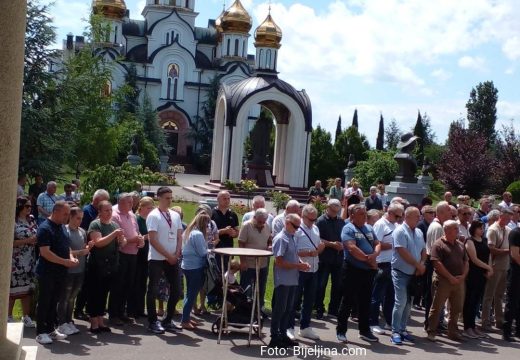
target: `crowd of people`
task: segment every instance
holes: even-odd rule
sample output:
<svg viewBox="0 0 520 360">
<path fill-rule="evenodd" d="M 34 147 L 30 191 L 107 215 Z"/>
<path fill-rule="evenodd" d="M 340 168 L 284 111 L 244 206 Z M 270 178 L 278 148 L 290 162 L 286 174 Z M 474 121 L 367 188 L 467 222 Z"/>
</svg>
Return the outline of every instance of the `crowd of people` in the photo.
<svg viewBox="0 0 520 360">
<path fill-rule="evenodd" d="M 355 180 L 345 189 L 338 178 L 327 196 L 318 181 L 309 191 L 309 205 L 290 200 L 282 213 L 274 216 L 267 211 L 264 197 L 256 196 L 252 202 L 252 210 L 244 215 L 240 224 L 238 216 L 230 207 L 230 194 L 224 190 L 218 194 L 216 208 L 200 204 L 191 223 L 184 224 L 182 208 L 171 207 L 173 196 L 170 187 L 159 187 L 156 200 L 134 193 L 120 193 L 116 204 L 109 203 L 109 193 L 99 188 L 88 205 L 80 208 L 79 183 L 67 187 L 64 195 L 56 196 L 56 182 L 43 183 L 40 177 L 25 197 L 23 181 L 18 191 L 9 310 L 10 322 L 15 299 L 21 299 L 24 326 L 36 328 L 36 342 L 46 345 L 79 332 L 73 318 L 89 321 L 91 334 L 111 333 L 111 327 L 134 323 L 138 317 L 147 317 L 148 330 L 154 334 L 196 329 L 202 324 L 192 314 L 203 314 L 222 305 L 220 297 L 204 292 L 207 258 L 213 248 L 238 246 L 273 251 L 273 259 L 261 259 L 258 284 L 263 317 L 271 317 L 269 347 L 296 347 L 298 337 L 319 341 L 320 337 L 312 328 L 312 319 L 337 318 L 336 335 L 339 342 L 346 343 L 349 319 L 357 322 L 359 337 L 368 342 L 377 342 L 388 331 L 392 344 L 415 343 L 408 326 L 412 308 L 424 312 L 424 327 L 428 340 L 434 341 L 441 332 L 454 341 L 482 338 L 495 327 L 501 332 L 504 340 L 511 341 L 520 336 L 520 206 L 513 204 L 511 194 L 505 192 L 499 205 L 490 196 L 480 199 L 478 209 L 471 208 L 469 198 L 459 195 L 457 204 L 452 202 L 453 195 L 448 192 L 436 206 L 426 197 L 421 204 L 410 204 L 401 197 L 388 198 L 383 186 L 373 187 L 366 198 Z M 231 272 L 225 274 L 233 283 L 236 274 L 243 289 L 253 286 L 256 279 L 254 258 L 231 259 L 224 257 L 225 270 L 231 260 Z M 273 271 L 274 288 L 270 315 L 266 307 L 266 291 L 269 271 Z M 173 322 L 177 303 L 183 297 L 181 323 Z M 33 294 L 37 284 L 36 323 L 31 319 Z M 327 205 L 322 215 L 313 204 L 321 200 Z M 325 301 L 329 277 L 331 283 L 328 305 Z M 463 332 L 458 329 L 459 321 L 463 323 Z"/>
</svg>

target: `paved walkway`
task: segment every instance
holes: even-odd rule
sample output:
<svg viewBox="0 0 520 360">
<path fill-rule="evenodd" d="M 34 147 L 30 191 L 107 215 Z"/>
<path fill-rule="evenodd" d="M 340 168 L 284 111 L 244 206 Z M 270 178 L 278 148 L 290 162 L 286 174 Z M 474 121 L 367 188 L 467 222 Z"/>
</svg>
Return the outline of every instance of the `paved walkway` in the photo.
<svg viewBox="0 0 520 360">
<path fill-rule="evenodd" d="M 313 325 L 322 339 L 315 343 L 309 340 L 301 341 L 301 346 L 295 355 L 291 349 L 285 354 L 268 356 L 265 345 L 269 340 L 269 335 L 264 338 L 265 343 L 257 339 L 253 341 L 251 347 L 247 347 L 247 335 L 236 333 L 224 336 L 220 345 L 216 342 L 217 336 L 210 331 L 211 323 L 215 320 L 215 315 L 208 315 L 204 317 L 205 322 L 203 327 L 195 332 L 168 333 L 158 336 L 152 335 L 146 331 L 144 318 L 138 324 L 115 328 L 111 334 L 92 335 L 87 332 L 87 322 L 78 321 L 78 326 L 83 332 L 45 347 L 38 346 L 38 360 L 58 360 L 88 358 L 99 360 L 157 360 L 161 359 L 220 360 L 267 357 L 275 358 L 326 359 L 358 358 L 369 359 L 400 359 L 407 358 L 413 360 L 443 359 L 463 356 L 472 360 L 489 360 L 489 355 L 496 355 L 505 360 L 518 359 L 520 343 L 508 344 L 501 340 L 499 334 L 492 334 L 490 338 L 482 340 L 467 340 L 461 344 L 452 341 L 443 336 L 434 344 L 427 340 L 419 322 L 421 314 L 414 310 L 410 328 L 417 340 L 415 345 L 394 346 L 390 342 L 389 335 L 381 335 L 379 343 L 369 344 L 357 338 L 357 325 L 352 323 L 347 335 L 352 342 L 347 346 L 338 343 L 335 338 L 335 319 L 326 319 L 322 321 L 313 320 Z M 23 345 L 36 345 L 34 339 L 35 329 L 27 329 Z M 309 353 L 310 349 L 317 349 L 321 351 L 319 357 Z M 348 355 L 348 351 L 358 353 L 354 355 Z M 268 333 L 268 328 L 264 328 L 264 332 Z"/>
</svg>

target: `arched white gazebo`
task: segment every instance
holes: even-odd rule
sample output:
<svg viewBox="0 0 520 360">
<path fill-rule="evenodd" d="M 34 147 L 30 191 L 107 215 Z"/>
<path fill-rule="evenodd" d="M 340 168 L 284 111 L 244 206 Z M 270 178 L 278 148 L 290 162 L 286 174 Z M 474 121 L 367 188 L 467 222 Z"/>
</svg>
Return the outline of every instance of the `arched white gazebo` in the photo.
<svg viewBox="0 0 520 360">
<path fill-rule="evenodd" d="M 270 73 L 266 73 L 227 85 L 223 85 L 218 96 L 214 127 L 212 156 L 210 180 L 222 182 L 228 179 L 237 183 L 241 180 L 244 143 L 249 131 L 247 124 L 249 111 L 254 106 L 259 104 L 270 110 L 276 121 L 276 135 L 272 174 L 275 179 L 275 185 L 286 186 L 293 188 L 305 188 L 307 184 L 310 152 L 310 143 L 312 127 L 312 112 L 309 96 L 303 91 L 297 91 L 294 87 L 278 78 L 276 74 Z"/>
</svg>

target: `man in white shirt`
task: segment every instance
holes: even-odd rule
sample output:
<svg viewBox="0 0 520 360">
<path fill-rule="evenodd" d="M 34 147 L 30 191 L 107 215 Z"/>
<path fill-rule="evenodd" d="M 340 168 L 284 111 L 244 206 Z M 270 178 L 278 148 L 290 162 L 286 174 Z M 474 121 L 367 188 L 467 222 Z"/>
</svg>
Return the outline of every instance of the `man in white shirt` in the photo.
<svg viewBox="0 0 520 360">
<path fill-rule="evenodd" d="M 463 242 L 470 238 L 469 229 L 470 222 L 473 217 L 473 213 L 470 206 L 461 204 L 457 209 L 459 234 L 459 240 Z"/>
<path fill-rule="evenodd" d="M 499 207 L 504 208 L 510 209 L 513 205 L 512 200 L 512 195 L 511 193 L 506 191 L 506 192 L 503 193 L 502 197 L 503 201 L 499 203 Z"/>
<path fill-rule="evenodd" d="M 511 207 L 511 211 L 513 212 L 511 215 L 511 220 L 507 226 L 512 230 L 515 228 L 517 228 L 520 220 L 520 206 L 515 204 L 514 203 Z"/>
<path fill-rule="evenodd" d="M 318 279 L 319 255 L 325 248 L 325 244 L 321 242 L 319 229 L 315 224 L 318 217 L 317 209 L 312 205 L 306 205 L 302 210 L 302 221 L 299 231 L 295 234 L 297 247 L 298 255 L 302 261 L 310 265 L 310 269 L 306 271 L 299 271 L 299 277 L 298 288 L 296 294 L 294 309 L 301 307 L 299 336 L 314 340 L 319 340 L 319 337 L 310 326 L 312 310 L 314 305 L 317 292 Z M 286 333 L 289 338 L 294 339 L 294 316 L 290 316 L 289 321 L 289 328 Z"/>
<path fill-rule="evenodd" d="M 273 238 L 284 229 L 285 223 L 285 217 L 290 214 L 301 214 L 300 203 L 296 200 L 290 200 L 287 204 L 284 212 L 278 215 L 273 219 L 272 224 L 272 236 Z"/>
<path fill-rule="evenodd" d="M 175 324 L 172 320 L 176 304 L 180 296 L 180 287 L 179 264 L 182 247 L 182 234 L 183 230 L 180 215 L 169 209 L 172 201 L 172 190 L 168 187 L 159 187 L 157 192 L 157 196 L 159 200 L 159 206 L 155 209 L 151 211 L 146 220 L 150 245 L 148 258 L 149 262 L 149 278 L 148 289 L 146 299 L 149 325 L 148 330 L 156 334 L 163 334 L 165 330 L 172 331 L 182 329 L 179 325 Z M 159 281 L 163 273 L 170 286 L 170 293 L 167 308 L 167 312 L 161 324 L 157 317 L 155 302 L 158 296 L 159 290 Z"/>
<path fill-rule="evenodd" d="M 260 195 L 256 195 L 252 200 L 252 211 L 250 211 L 244 214 L 242 220 L 242 224 L 243 224 L 247 221 L 252 219 L 254 217 L 256 209 L 265 209 L 265 198 Z M 268 213 L 268 216 L 267 223 L 272 230 L 272 225 L 274 218 L 274 216 L 270 213 Z"/>
<path fill-rule="evenodd" d="M 391 327 L 392 313 L 394 302 L 394 290 L 391 275 L 392 248 L 393 242 L 393 233 L 399 221 L 403 218 L 404 212 L 404 206 L 398 203 L 390 203 L 386 214 L 374 224 L 374 232 L 381 245 L 381 252 L 376 259 L 378 267 L 378 272 L 374 280 L 370 309 L 370 313 L 369 324 L 372 332 L 376 334 L 385 334 L 385 331 L 379 325 L 379 316 L 381 303 L 383 306 L 383 313 L 387 327 Z"/>
</svg>

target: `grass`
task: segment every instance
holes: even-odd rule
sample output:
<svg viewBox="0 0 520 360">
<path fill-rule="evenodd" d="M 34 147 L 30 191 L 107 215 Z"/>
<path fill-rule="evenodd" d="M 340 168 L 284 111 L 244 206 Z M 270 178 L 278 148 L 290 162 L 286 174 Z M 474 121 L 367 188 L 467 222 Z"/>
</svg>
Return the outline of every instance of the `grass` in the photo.
<svg viewBox="0 0 520 360">
<path fill-rule="evenodd" d="M 172 203 L 172 206 L 180 206 L 183 210 L 184 218 L 183 216 L 183 221 L 189 224 L 195 215 L 195 211 L 198 206 L 198 203 L 190 202 L 177 201 Z M 270 260 L 270 267 L 266 286 L 265 303 L 266 308 L 271 309 L 271 301 L 274 288 L 273 269 L 273 265 L 274 261 Z M 16 319 L 20 319 L 22 315 L 21 305 L 20 301 L 16 301 L 15 306 L 13 311 L 13 315 Z M 328 304 L 329 300 L 330 290 L 330 281 L 326 291 L 324 304 Z M 177 304 L 177 308 L 181 309 L 182 305 L 181 301 Z M 237 241 L 239 240 L 235 239 L 235 247 L 238 247 Z M 239 220 L 241 223 L 241 216 L 239 216 Z"/>
</svg>

